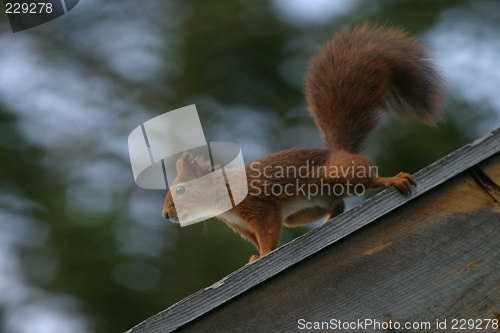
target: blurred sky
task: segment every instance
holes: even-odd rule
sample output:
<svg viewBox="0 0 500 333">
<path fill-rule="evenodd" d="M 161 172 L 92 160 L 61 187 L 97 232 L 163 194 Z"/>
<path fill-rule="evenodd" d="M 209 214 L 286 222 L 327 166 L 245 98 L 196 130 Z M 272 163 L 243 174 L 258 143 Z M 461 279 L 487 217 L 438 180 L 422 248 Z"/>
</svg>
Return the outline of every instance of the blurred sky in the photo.
<svg viewBox="0 0 500 333">
<path fill-rule="evenodd" d="M 6 125 L 0 128 L 0 146 L 14 152 L 25 152 L 33 148 L 43 151 L 38 166 L 41 178 L 49 173 L 65 186 L 62 211 L 74 223 L 97 227 L 105 222 L 94 217 L 113 211 L 123 223 L 116 227 L 117 254 L 131 257 L 113 266 L 110 277 L 122 287 L 138 291 L 149 290 L 159 284 L 163 275 L 159 268 L 144 259 L 160 256 L 175 246 L 180 231 L 161 218 L 162 193 L 138 189 L 134 184 L 128 158 L 127 137 L 133 129 L 148 119 L 182 105 L 148 102 L 146 91 L 153 91 L 173 101 L 179 93 L 175 85 L 176 78 L 183 75 L 183 24 L 196 9 L 197 1 L 112 1 L 82 0 L 71 12 L 46 24 L 13 35 L 4 12 L 0 13 L 0 110 L 16 119 L 14 130 Z M 35 214 L 47 208 L 20 188 L 3 181 L 0 185 L 0 283 L 1 331 L 8 333 L 93 332 L 96 324 L 87 311 L 85 302 L 74 295 L 43 289 L 43 279 L 50 281 L 58 272 L 61 256 L 53 250 L 38 250 L 26 258 L 19 248 L 42 248 L 50 242 L 53 228 L 49 221 L 38 220 Z M 427 43 L 446 77 L 451 104 L 466 105 L 466 112 L 488 114 L 471 127 L 468 117 L 453 119 L 469 132 L 472 139 L 500 126 L 500 6 L 499 2 L 470 0 L 440 6 L 434 22 L 427 22 L 419 37 Z M 302 102 L 280 114 L 273 106 L 258 108 L 249 103 L 227 104 L 209 95 L 200 95 L 184 100 L 212 110 L 211 114 L 200 112 L 209 141 L 228 141 L 238 143 L 247 162 L 281 148 L 320 145 L 319 138 Z M 301 90 L 303 71 L 312 51 L 317 50 L 331 29 L 322 29 L 326 25 L 331 26 L 377 15 L 390 5 L 391 1 L 345 0 L 272 0 L 270 10 L 281 24 L 295 33 L 285 45 L 278 71 L 283 81 L 295 89 Z M 41 283 L 33 285 L 26 278 L 25 265 L 31 266 Z M 266 35 L 265 27 L 250 24 L 249 29 L 256 35 Z M 250 0 L 239 1 L 251 9 Z M 242 14 L 240 20 L 247 25 L 246 16 Z M 295 125 L 282 126 L 289 121 Z"/>
</svg>

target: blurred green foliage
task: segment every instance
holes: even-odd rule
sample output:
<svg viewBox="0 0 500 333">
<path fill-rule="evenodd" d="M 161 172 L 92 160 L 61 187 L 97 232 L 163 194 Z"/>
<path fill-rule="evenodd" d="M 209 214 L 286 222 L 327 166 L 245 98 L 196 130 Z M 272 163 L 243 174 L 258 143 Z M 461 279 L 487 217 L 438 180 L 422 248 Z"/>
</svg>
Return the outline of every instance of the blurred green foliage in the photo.
<svg viewBox="0 0 500 333">
<path fill-rule="evenodd" d="M 136 83 L 128 81 L 113 72 L 97 57 L 92 49 L 84 52 L 68 42 L 78 25 L 66 30 L 63 20 L 77 19 L 79 6 L 57 22 L 21 33 L 31 35 L 38 40 L 38 52 L 46 57 L 53 55 L 70 58 L 84 71 L 104 78 L 120 91 L 114 96 L 125 101 L 133 100 L 152 112 L 152 116 L 196 102 L 209 142 L 217 138 L 218 132 L 213 129 L 220 117 L 229 117 L 234 108 L 248 108 L 272 122 L 277 132 L 261 138 L 261 145 L 270 152 L 290 147 L 303 140 L 304 145 L 320 144 L 318 138 L 303 137 L 293 138 L 280 136 L 279 132 L 302 125 L 314 130 L 312 121 L 308 119 L 301 87 L 287 76 L 295 63 L 295 77 L 302 77 L 309 56 L 340 26 L 365 21 L 388 23 L 420 35 L 434 25 L 443 11 L 466 1 L 378 1 L 377 10 L 357 10 L 328 24 L 293 26 L 280 22 L 270 1 L 226 0 L 173 0 L 157 4 L 156 14 L 141 13 L 138 6 L 137 15 L 152 15 L 158 30 L 158 39 L 172 42 L 161 47 L 162 56 L 169 69 L 157 73 L 155 80 Z M 155 256 L 145 257 L 137 254 L 120 251 L 117 242 L 117 234 L 135 224 L 127 216 L 133 189 L 123 194 L 110 211 L 77 215 L 69 214 L 66 208 L 68 185 L 59 171 L 51 169 L 44 164 L 47 152 L 24 138 L 19 128 L 15 110 L 10 110 L 0 101 L 0 188 L 36 203 L 35 218 L 50 229 L 50 240 L 41 246 L 19 246 L 21 261 L 36 254 L 51 253 L 57 258 L 57 269 L 53 275 L 43 279 L 38 271 L 30 269 L 29 261 L 23 261 L 24 275 L 29 283 L 51 293 L 72 295 L 81 302 L 83 311 L 96 332 L 121 332 L 194 292 L 208 286 L 245 264 L 250 255 L 256 253 L 254 248 L 221 223 L 213 219 L 185 228 L 169 226 L 153 231 L 172 243 Z M 400 171 L 415 172 L 474 139 L 474 125 L 490 116 L 488 112 L 473 112 L 470 106 L 449 100 L 444 121 L 435 127 L 408 125 L 394 119 L 385 121 L 368 145 L 367 150 L 378 166 L 381 174 L 390 175 Z M 146 263 L 160 271 L 158 283 L 144 290 L 131 288 L 119 283 L 113 275 L 117 265 L 136 261 Z M 98 14 L 99 4 L 93 3 L 87 6 L 96 6 L 95 22 L 90 18 L 76 20 L 80 26 L 101 23 L 107 19 L 106 14 Z M 283 243 L 309 230 L 304 228 L 283 230 Z M 171 20 L 170 15 L 180 15 L 179 24 L 169 25 L 157 17 Z M 111 1 L 112 13 L 120 13 L 120 1 Z M 166 193 L 156 193 L 158 217 L 161 210 L 161 197 Z M 4 34 L 9 34 L 5 16 L 0 16 Z M 466 123 L 456 120 L 462 116 L 470 118 Z M 54 27 L 56 23 L 64 31 L 59 33 Z M 84 149 L 74 153 L 85 155 Z M 127 25 L 126 13 L 122 25 Z"/>
</svg>

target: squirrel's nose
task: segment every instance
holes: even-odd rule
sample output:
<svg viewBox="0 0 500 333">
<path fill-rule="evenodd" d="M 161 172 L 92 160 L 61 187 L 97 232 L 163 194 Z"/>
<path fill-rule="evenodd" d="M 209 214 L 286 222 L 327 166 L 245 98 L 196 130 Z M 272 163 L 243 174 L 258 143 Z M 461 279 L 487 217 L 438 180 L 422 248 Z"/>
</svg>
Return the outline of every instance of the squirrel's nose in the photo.
<svg viewBox="0 0 500 333">
<path fill-rule="evenodd" d="M 169 217 L 168 210 L 164 208 L 162 211 L 162 215 L 167 219 L 169 219 Z"/>
</svg>

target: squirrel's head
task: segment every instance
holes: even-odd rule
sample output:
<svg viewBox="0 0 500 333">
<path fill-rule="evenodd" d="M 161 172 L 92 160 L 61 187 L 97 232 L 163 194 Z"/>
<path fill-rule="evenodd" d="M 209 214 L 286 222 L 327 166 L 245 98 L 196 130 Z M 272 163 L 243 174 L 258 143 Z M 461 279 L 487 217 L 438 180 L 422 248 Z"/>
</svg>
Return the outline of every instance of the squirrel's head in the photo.
<svg viewBox="0 0 500 333">
<path fill-rule="evenodd" d="M 191 154 L 186 152 L 182 156 L 176 163 L 177 175 L 171 186 L 164 202 L 162 214 L 165 218 L 169 219 L 174 222 L 179 222 L 179 216 L 184 220 L 193 220 L 197 218 L 202 217 L 204 213 L 208 213 L 217 202 L 217 195 L 213 191 L 213 179 L 210 175 L 212 171 L 211 163 L 200 157 L 193 158 Z"/>
</svg>

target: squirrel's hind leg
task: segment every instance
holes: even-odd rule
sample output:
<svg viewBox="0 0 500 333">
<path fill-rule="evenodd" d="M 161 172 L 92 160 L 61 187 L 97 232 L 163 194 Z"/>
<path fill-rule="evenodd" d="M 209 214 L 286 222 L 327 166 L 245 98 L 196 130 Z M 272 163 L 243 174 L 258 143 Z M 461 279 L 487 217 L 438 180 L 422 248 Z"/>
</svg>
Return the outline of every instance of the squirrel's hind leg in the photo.
<svg viewBox="0 0 500 333">
<path fill-rule="evenodd" d="M 327 215 L 329 212 L 326 207 L 309 207 L 303 209 L 288 216 L 284 219 L 283 224 L 287 227 L 294 227 L 307 225 L 320 219 Z"/>
<path fill-rule="evenodd" d="M 342 214 L 344 212 L 345 208 L 345 202 L 344 200 L 340 200 L 342 201 L 336 203 L 332 208 L 331 212 L 330 213 L 327 217 L 324 222 L 325 223 L 329 221 L 338 215 Z"/>
</svg>

